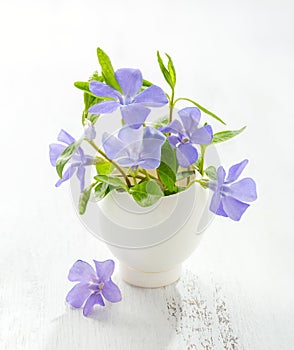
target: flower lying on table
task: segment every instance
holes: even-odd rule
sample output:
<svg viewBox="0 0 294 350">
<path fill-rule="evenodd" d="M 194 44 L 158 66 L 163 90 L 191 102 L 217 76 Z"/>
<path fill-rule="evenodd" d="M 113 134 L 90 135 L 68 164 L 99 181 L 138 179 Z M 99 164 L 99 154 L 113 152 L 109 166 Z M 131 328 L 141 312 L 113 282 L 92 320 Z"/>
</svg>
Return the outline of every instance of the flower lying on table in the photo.
<svg viewBox="0 0 294 350">
<path fill-rule="evenodd" d="M 82 115 L 83 135 L 77 141 L 62 130 L 57 139 L 65 144 L 50 144 L 50 159 L 60 178 L 56 186 L 69 179 L 75 172 L 80 182 L 81 195 L 79 205 L 80 214 L 84 214 L 91 194 L 100 201 L 111 192 L 116 190 L 128 192 L 140 206 L 151 206 L 162 197 L 173 195 L 186 190 L 191 186 L 197 184 L 214 192 L 210 206 L 210 210 L 217 215 L 228 217 L 235 221 L 239 220 L 249 206 L 248 202 L 254 201 L 257 197 L 256 192 L 256 183 L 249 177 L 235 183 L 248 161 L 244 161 L 231 167 L 227 178 L 223 167 L 207 166 L 205 162 L 207 148 L 229 140 L 242 132 L 246 127 L 236 130 L 225 130 L 214 132 L 212 126 L 205 122 L 200 126 L 201 111 L 224 125 L 223 120 L 193 100 L 185 97 L 175 98 L 176 72 L 171 57 L 167 55 L 167 64 L 165 65 L 158 51 L 157 56 L 160 69 L 171 90 L 169 95 L 163 89 L 143 78 L 141 71 L 137 69 L 123 68 L 114 71 L 111 61 L 104 51 L 98 48 L 97 53 L 102 73 L 95 72 L 87 82 L 76 82 L 75 86 L 84 92 L 84 110 Z M 96 140 L 96 126 L 101 118 L 105 118 L 116 109 L 120 111 L 121 128 L 113 134 L 103 133 L 101 140 L 97 140 L 102 146 L 98 147 Z M 168 105 L 169 109 L 168 117 L 162 111 L 162 118 L 156 122 L 148 119 L 152 108 L 159 108 Z M 96 168 L 91 182 L 85 187 L 85 170 L 88 165 Z M 82 142 L 88 142 L 96 152 L 95 156 L 85 155 L 81 147 Z M 175 106 L 179 102 L 192 104 L 194 106 L 186 106 L 176 113 Z M 101 301 L 100 294 L 89 300 Z M 71 163 L 64 173 L 64 168 L 69 161 Z"/>
<path fill-rule="evenodd" d="M 69 292 L 66 297 L 66 301 L 74 308 L 79 308 L 83 306 L 83 312 L 84 316 L 88 316 L 91 312 L 95 304 L 99 304 L 101 306 L 105 306 L 103 297 L 108 301 L 114 303 L 121 301 L 122 298 L 121 293 L 117 285 L 112 281 L 111 277 L 113 273 L 115 264 L 113 260 L 108 260 L 101 262 L 94 260 L 95 270 L 86 262 L 81 260 L 77 260 L 69 271 L 68 279 L 73 282 L 79 282 Z"/>
</svg>

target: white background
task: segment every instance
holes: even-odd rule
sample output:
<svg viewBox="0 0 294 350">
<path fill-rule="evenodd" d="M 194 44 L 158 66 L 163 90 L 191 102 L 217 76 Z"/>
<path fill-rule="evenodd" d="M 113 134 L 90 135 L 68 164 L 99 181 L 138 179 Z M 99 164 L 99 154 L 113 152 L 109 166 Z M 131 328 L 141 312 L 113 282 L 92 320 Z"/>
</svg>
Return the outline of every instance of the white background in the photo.
<svg viewBox="0 0 294 350">
<path fill-rule="evenodd" d="M 6 350 L 29 349 L 154 349 L 203 349 L 203 328 L 192 327 L 194 320 L 188 317 L 192 307 L 184 301 L 199 293 L 213 316 L 218 314 L 209 300 L 212 291 L 221 286 L 229 320 L 228 324 L 238 339 L 236 348 L 252 350 L 294 349 L 293 224 L 293 113 L 294 7 L 291 1 L 122 1 L 0 1 L 0 106 L 1 124 L 0 285 L 0 348 Z M 82 94 L 72 86 L 75 80 L 85 80 L 97 67 L 96 46 L 102 47 L 111 57 L 115 68 L 126 67 L 140 68 L 146 78 L 166 88 L 156 61 L 156 49 L 167 52 L 173 57 L 178 77 L 177 95 L 193 98 L 222 117 L 231 129 L 249 126 L 243 135 L 218 148 L 226 167 L 248 157 L 250 161 L 245 173 L 257 181 L 259 198 L 246 213 L 239 224 L 218 217 L 206 233 L 201 246 L 187 263 L 185 276 L 177 287 L 187 314 L 172 323 L 165 305 L 175 290 L 167 288 L 160 291 L 145 291 L 129 287 L 116 276 L 124 295 L 124 301 L 95 314 L 92 319 L 83 319 L 80 310 L 70 310 L 64 303 L 64 298 L 71 285 L 66 279 L 68 270 L 76 259 L 106 259 L 111 255 L 102 244 L 84 230 L 71 203 L 68 183 L 55 190 L 56 173 L 49 163 L 48 144 L 54 141 L 61 127 L 78 138 L 82 130 L 80 120 L 83 105 Z M 223 337 L 219 317 L 206 329 L 213 341 L 208 349 L 233 349 L 231 341 Z M 198 283 L 185 300 L 185 283 Z M 215 130 L 221 125 L 213 123 Z"/>
</svg>

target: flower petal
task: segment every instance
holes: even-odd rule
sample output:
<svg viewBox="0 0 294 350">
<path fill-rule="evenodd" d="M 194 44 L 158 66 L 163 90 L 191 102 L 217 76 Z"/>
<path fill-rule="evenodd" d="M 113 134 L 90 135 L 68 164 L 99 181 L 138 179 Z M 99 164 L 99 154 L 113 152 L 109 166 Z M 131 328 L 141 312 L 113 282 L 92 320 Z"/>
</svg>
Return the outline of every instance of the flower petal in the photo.
<svg viewBox="0 0 294 350">
<path fill-rule="evenodd" d="M 124 157 L 128 156 L 128 155 L 125 144 L 116 136 L 110 134 L 106 132 L 105 132 L 102 137 L 102 142 L 103 148 L 107 156 L 111 159 L 116 159 L 119 157 Z"/>
<path fill-rule="evenodd" d="M 168 136 L 168 139 L 171 145 L 174 147 L 180 142 L 179 138 L 177 136 L 171 135 L 172 136 Z"/>
<path fill-rule="evenodd" d="M 159 167 L 160 163 L 160 152 L 158 152 L 158 157 L 155 156 L 151 157 L 145 157 L 140 158 L 135 162 L 134 166 L 139 166 L 142 168 L 146 170 L 153 170 Z"/>
<path fill-rule="evenodd" d="M 95 163 L 96 159 L 94 157 L 87 155 L 86 155 L 83 157 L 82 164 L 86 166 L 91 165 L 93 165 Z"/>
<path fill-rule="evenodd" d="M 96 104 L 89 108 L 88 112 L 94 114 L 105 114 L 114 112 L 120 105 L 120 103 L 115 101 L 104 101 L 97 104 Z"/>
<path fill-rule="evenodd" d="M 63 152 L 66 147 L 67 146 L 65 146 L 61 144 L 56 144 L 54 143 L 49 145 L 49 153 L 51 165 L 55 167 L 56 166 L 56 162 L 61 153 Z"/>
<path fill-rule="evenodd" d="M 158 145 L 161 145 L 165 142 L 166 138 L 164 134 L 158 130 L 152 127 L 148 126 L 146 126 L 144 130 L 143 139 L 144 140 L 152 140 L 160 143 L 155 147 L 158 147 Z"/>
<path fill-rule="evenodd" d="M 194 131 L 191 136 L 191 142 L 195 144 L 199 144 L 203 145 L 210 144 L 212 140 L 213 134 L 213 133 L 212 129 L 210 125 L 207 125 Z"/>
<path fill-rule="evenodd" d="M 190 143 L 186 143 L 184 144 L 180 144 L 177 148 L 176 154 L 179 165 L 180 165 L 185 168 L 189 167 L 189 166 L 197 161 L 198 157 L 198 153 L 195 147 L 193 147 Z"/>
<path fill-rule="evenodd" d="M 219 191 L 218 191 L 214 193 L 211 200 L 210 206 L 210 210 L 214 213 L 216 213 L 219 207 L 221 200 L 221 195 Z"/>
<path fill-rule="evenodd" d="M 249 202 L 253 201 L 257 199 L 256 186 L 256 184 L 252 178 L 245 178 L 231 185 L 230 186 L 230 196 L 231 196 L 241 201 Z"/>
<path fill-rule="evenodd" d="M 94 80 L 90 82 L 89 87 L 90 91 L 95 95 L 99 97 L 104 97 L 113 98 L 117 100 L 118 99 L 121 97 L 120 93 L 116 90 L 108 85 L 105 84 Z"/>
<path fill-rule="evenodd" d="M 159 107 L 164 105 L 168 103 L 167 97 L 166 96 L 163 90 L 159 87 L 155 85 L 152 85 L 143 91 L 134 98 L 134 103 L 139 103 L 145 106 L 150 107 Z"/>
<path fill-rule="evenodd" d="M 97 293 L 93 293 L 87 300 L 84 306 L 83 310 L 83 314 L 84 316 L 88 316 L 91 312 L 94 306 L 94 305 L 98 304 L 102 306 L 105 306 L 105 304 L 101 295 L 102 294 Z"/>
<path fill-rule="evenodd" d="M 121 106 L 121 113 L 124 120 L 127 125 L 132 127 L 135 128 L 139 128 L 145 121 L 147 117 L 150 113 L 150 109 L 138 104 L 131 104 L 127 105 Z"/>
<path fill-rule="evenodd" d="M 226 174 L 226 173 L 223 167 L 221 165 L 217 170 L 217 186 L 219 187 L 223 185 Z"/>
<path fill-rule="evenodd" d="M 239 221 L 241 218 L 241 217 L 249 206 L 249 204 L 244 203 L 230 196 L 226 196 L 222 198 L 222 200 L 223 208 L 225 212 L 231 219 L 235 221 Z"/>
<path fill-rule="evenodd" d="M 248 160 L 246 159 L 241 162 L 230 167 L 227 179 L 226 178 L 226 183 L 231 183 L 237 180 L 246 166 L 248 162 Z"/>
<path fill-rule="evenodd" d="M 182 134 L 183 132 L 183 127 L 179 120 L 175 119 L 165 127 L 158 129 L 162 132 L 167 133 L 178 134 Z"/>
<path fill-rule="evenodd" d="M 69 134 L 64 130 L 62 129 L 58 135 L 57 140 L 64 143 L 68 145 L 73 144 L 71 143 L 75 142 L 75 139 Z"/>
<path fill-rule="evenodd" d="M 122 300 L 122 297 L 121 292 L 118 286 L 110 279 L 109 281 L 104 284 L 102 291 L 102 293 L 105 299 L 113 303 L 118 302 Z"/>
<path fill-rule="evenodd" d="M 129 126 L 125 126 L 119 130 L 118 135 L 119 140 L 121 140 L 124 145 L 121 149 L 120 152 L 116 158 L 119 165 L 126 167 L 135 166 L 138 160 L 139 154 L 142 146 L 143 134 L 143 128 L 135 129 Z"/>
<path fill-rule="evenodd" d="M 96 277 L 96 273 L 91 265 L 86 262 L 81 260 L 77 260 L 73 265 L 70 270 L 68 275 L 68 279 L 71 281 L 88 282 L 92 280 L 92 279 Z"/>
<path fill-rule="evenodd" d="M 115 265 L 114 261 L 109 259 L 103 262 L 99 262 L 95 260 L 94 261 L 96 269 L 97 274 L 100 282 L 106 283 L 111 277 L 113 273 Z"/>
<path fill-rule="evenodd" d="M 220 192 L 216 192 L 212 197 L 211 203 L 209 209 L 214 213 L 221 216 L 228 217 L 228 216 L 225 212 L 223 208 L 222 200 Z"/>
<path fill-rule="evenodd" d="M 188 134 L 192 132 L 196 128 L 199 123 L 201 117 L 201 113 L 200 110 L 196 107 L 186 107 L 178 112 L 178 116 L 179 115 L 182 122 L 185 130 Z"/>
<path fill-rule="evenodd" d="M 132 142 L 142 141 L 143 137 L 143 128 L 136 129 L 132 128 L 129 126 L 125 126 L 121 128 L 118 133 L 118 137 L 124 144 L 128 144 Z"/>
<path fill-rule="evenodd" d="M 141 88 L 143 79 L 141 71 L 137 69 L 124 68 L 122 69 L 118 69 L 115 73 L 116 80 L 117 80 L 122 90 L 123 94 L 127 97 L 131 98 L 135 96 Z"/>
<path fill-rule="evenodd" d="M 64 182 L 68 180 L 72 177 L 76 170 L 76 167 L 80 164 L 74 164 L 70 165 L 64 173 L 62 179 L 60 179 L 56 182 L 55 186 L 58 187 Z"/>
<path fill-rule="evenodd" d="M 223 204 L 222 201 L 221 201 L 219 206 L 216 212 L 216 215 L 219 215 L 224 217 L 228 217 L 228 216 L 224 210 L 223 208 Z"/>
<path fill-rule="evenodd" d="M 147 126 L 144 130 L 143 140 L 139 156 L 139 161 L 138 165 L 145 169 L 155 169 L 159 166 L 161 157 L 161 147 L 167 138 L 159 131 L 149 126 Z"/>
<path fill-rule="evenodd" d="M 83 166 L 79 166 L 81 167 L 78 167 L 77 172 L 77 176 L 80 182 L 80 192 L 83 192 L 84 191 L 85 183 L 85 168 Z"/>
<path fill-rule="evenodd" d="M 72 306 L 75 308 L 79 308 L 83 305 L 85 301 L 89 296 L 92 292 L 89 288 L 88 284 L 80 283 L 78 283 L 70 290 L 66 297 L 66 301 Z"/>
</svg>

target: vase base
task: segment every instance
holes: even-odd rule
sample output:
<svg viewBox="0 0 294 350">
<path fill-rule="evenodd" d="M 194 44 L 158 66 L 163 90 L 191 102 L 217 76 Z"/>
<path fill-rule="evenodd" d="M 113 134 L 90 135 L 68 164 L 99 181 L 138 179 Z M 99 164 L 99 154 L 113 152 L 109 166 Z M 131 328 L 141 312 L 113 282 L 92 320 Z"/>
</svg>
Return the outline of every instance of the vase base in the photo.
<svg viewBox="0 0 294 350">
<path fill-rule="evenodd" d="M 157 272 L 147 272 L 134 269 L 123 264 L 120 264 L 120 273 L 123 280 L 128 283 L 132 285 L 137 287 L 148 288 L 157 288 L 161 287 L 166 286 L 175 282 L 180 278 L 181 274 L 182 268 L 181 264 L 172 269 L 167 271 Z"/>
</svg>

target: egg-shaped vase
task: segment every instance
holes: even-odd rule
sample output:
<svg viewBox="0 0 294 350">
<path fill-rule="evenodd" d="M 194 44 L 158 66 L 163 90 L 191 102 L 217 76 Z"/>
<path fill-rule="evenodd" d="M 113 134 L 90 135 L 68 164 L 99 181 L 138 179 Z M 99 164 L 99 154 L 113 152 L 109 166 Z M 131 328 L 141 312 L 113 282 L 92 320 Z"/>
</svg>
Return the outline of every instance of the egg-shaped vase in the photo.
<svg viewBox="0 0 294 350">
<path fill-rule="evenodd" d="M 180 278 L 183 263 L 194 251 L 199 244 L 206 228 L 212 217 L 208 210 L 209 193 L 200 186 L 194 184 L 188 189 L 173 195 L 163 197 L 154 205 L 150 207 L 140 207 L 127 192 L 113 191 L 98 203 L 98 230 L 100 234 L 100 239 L 104 240 L 110 250 L 120 263 L 120 272 L 122 279 L 130 284 L 140 287 L 153 288 L 165 286 L 174 282 Z"/>
</svg>

